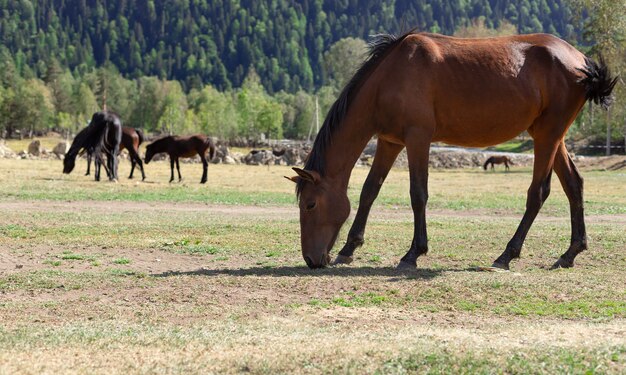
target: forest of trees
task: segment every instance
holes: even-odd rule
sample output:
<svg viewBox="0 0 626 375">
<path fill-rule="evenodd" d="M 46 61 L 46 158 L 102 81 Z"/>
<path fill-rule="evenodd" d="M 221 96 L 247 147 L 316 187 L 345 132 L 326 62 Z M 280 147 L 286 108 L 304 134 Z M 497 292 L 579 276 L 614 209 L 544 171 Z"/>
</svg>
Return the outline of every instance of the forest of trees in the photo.
<svg viewBox="0 0 626 375">
<path fill-rule="evenodd" d="M 72 133 L 86 124 L 92 113 L 106 105 L 120 114 L 126 123 L 152 132 L 171 133 L 203 132 L 227 139 L 269 137 L 307 138 L 313 120 L 317 97 L 322 117 L 365 54 L 367 36 L 381 32 L 399 32 L 415 26 L 420 30 L 469 36 L 538 32 L 554 33 L 585 50 L 596 43 L 599 33 L 610 34 L 603 47 L 616 49 L 609 57 L 616 67 L 621 66 L 619 31 L 607 29 L 602 17 L 594 17 L 591 9 L 614 0 L 334 0 L 305 0 L 296 2 L 280 0 L 107 0 L 0 0 L 0 130 L 6 136 L 53 129 Z M 590 128 L 582 119 L 575 125 L 585 134 L 601 133 L 605 127 L 605 117 L 596 116 L 596 124 Z M 615 111 L 613 121 L 620 122 L 621 112 Z M 619 11 L 609 8 L 610 14 L 619 18 Z M 612 131 L 619 135 L 622 127 L 615 125 Z"/>
<path fill-rule="evenodd" d="M 502 19 L 512 23 L 520 33 L 545 32 L 556 34 L 568 40 L 576 40 L 578 35 L 568 7 L 563 0 L 352 0 L 186 0 L 176 1 L 154 0 L 39 0 L 0 0 L 0 39 L 4 48 L 15 57 L 16 66 L 22 75 L 42 77 L 46 72 L 49 60 L 55 57 L 61 66 L 81 74 L 110 62 L 126 77 L 156 76 L 160 78 L 180 81 L 185 92 L 208 83 L 221 90 L 240 87 L 251 66 L 259 74 L 262 84 L 269 93 L 281 91 L 295 92 L 300 89 L 311 91 L 329 83 L 323 55 L 332 44 L 345 37 L 365 39 L 370 35 L 382 32 L 397 32 L 410 27 L 452 35 L 459 27 L 469 24 L 474 18 L 485 17 L 487 27 L 498 27 Z"/>
</svg>

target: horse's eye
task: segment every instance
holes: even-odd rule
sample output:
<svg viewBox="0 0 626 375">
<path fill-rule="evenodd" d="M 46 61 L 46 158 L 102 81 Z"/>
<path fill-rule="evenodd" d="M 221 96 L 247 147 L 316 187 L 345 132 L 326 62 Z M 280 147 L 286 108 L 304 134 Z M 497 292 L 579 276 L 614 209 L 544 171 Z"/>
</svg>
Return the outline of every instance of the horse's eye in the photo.
<svg viewBox="0 0 626 375">
<path fill-rule="evenodd" d="M 307 211 L 309 211 L 313 210 L 316 206 L 316 202 L 315 201 L 307 203 L 306 208 Z"/>
</svg>

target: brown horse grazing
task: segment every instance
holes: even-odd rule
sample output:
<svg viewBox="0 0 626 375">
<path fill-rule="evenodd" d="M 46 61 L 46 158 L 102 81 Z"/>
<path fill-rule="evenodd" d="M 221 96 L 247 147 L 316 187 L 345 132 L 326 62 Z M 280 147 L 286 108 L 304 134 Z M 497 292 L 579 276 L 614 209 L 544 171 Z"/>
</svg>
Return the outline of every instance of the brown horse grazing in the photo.
<svg viewBox="0 0 626 375">
<path fill-rule="evenodd" d="M 208 161 L 212 160 L 215 155 L 215 146 L 211 139 L 203 135 L 195 135 L 187 137 L 168 136 L 158 139 L 146 147 L 145 163 L 148 164 L 155 154 L 166 152 L 170 156 L 171 176 L 170 182 L 174 181 L 174 164 L 176 164 L 179 181 L 182 179 L 179 164 L 179 158 L 183 157 L 187 158 L 194 157 L 197 153 L 200 157 L 203 165 L 203 174 L 200 183 L 206 183 L 207 179 Z M 209 158 L 207 161 L 207 150 L 209 153 Z"/>
<path fill-rule="evenodd" d="M 132 180 L 134 171 L 136 165 L 139 165 L 142 176 L 142 181 L 145 180 L 145 174 L 142 161 L 139 155 L 139 147 L 143 142 L 145 138 L 141 129 L 134 128 L 123 126 L 122 129 L 122 137 L 119 152 L 120 152 L 126 148 L 128 150 L 131 162 L 131 170 L 128 178 Z M 86 176 L 90 175 L 90 167 L 93 154 L 93 150 L 89 150 L 87 153 L 87 167 Z M 97 170 L 96 174 L 99 175 L 99 165 L 95 166 Z"/>
<path fill-rule="evenodd" d="M 522 245 L 532 223 L 549 194 L 552 169 L 556 171 L 570 203 L 572 230 L 570 247 L 552 267 L 573 267 L 575 255 L 588 248 L 583 213 L 583 180 L 565 148 L 564 135 L 586 101 L 591 100 L 607 108 L 612 102 L 611 92 L 616 82 L 601 59 L 599 64 L 586 57 L 567 43 L 551 35 L 540 34 L 480 39 L 462 39 L 437 35 L 410 32 L 402 36 L 378 35 L 370 44 L 370 55 L 346 86 L 330 109 L 303 169 L 294 168 L 298 175 L 289 179 L 295 182 L 299 202 L 302 254 L 309 268 L 319 268 L 331 263 L 329 253 L 350 211 L 347 188 L 353 166 L 371 137 L 378 134 L 378 143 L 374 161 L 361 193 L 358 210 L 345 245 L 336 259 L 336 263 L 350 263 L 355 249 L 363 244 L 368 213 L 397 155 L 406 146 L 409 163 L 411 204 L 414 214 L 414 235 L 410 248 L 399 264 L 398 268 L 415 268 L 417 258 L 428 252 L 425 211 L 428 195 L 427 186 L 430 142 L 443 142 L 460 146 L 483 147 L 506 141 L 527 130 L 534 140 L 534 168 L 524 216 L 515 234 L 493 266 L 507 270 L 511 260 L 519 257 Z"/>
<path fill-rule="evenodd" d="M 488 165 L 491 164 L 491 170 L 494 170 L 494 164 L 505 164 L 505 168 L 507 171 L 510 169 L 508 164 L 513 165 L 515 164 L 511 161 L 511 159 L 506 156 L 490 156 L 486 161 L 483 166 L 483 169 L 486 170 Z"/>
</svg>

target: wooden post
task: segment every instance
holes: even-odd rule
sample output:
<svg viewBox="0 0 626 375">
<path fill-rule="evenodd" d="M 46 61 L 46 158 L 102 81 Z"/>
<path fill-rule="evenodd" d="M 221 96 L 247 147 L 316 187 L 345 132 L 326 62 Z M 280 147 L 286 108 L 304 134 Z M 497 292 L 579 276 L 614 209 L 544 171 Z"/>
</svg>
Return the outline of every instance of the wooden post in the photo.
<svg viewBox="0 0 626 375">
<path fill-rule="evenodd" d="M 610 150 L 611 146 L 611 125 L 610 106 L 607 110 L 607 124 L 606 143 L 606 156 L 610 156 L 611 152 Z"/>
</svg>

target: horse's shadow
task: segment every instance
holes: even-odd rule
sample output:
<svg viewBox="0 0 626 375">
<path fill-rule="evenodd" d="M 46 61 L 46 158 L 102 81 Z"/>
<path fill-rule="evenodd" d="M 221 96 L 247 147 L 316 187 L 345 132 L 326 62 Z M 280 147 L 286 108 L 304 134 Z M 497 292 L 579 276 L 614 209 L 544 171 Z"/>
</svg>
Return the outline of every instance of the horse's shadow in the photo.
<svg viewBox="0 0 626 375">
<path fill-rule="evenodd" d="M 185 275 L 214 277 L 219 276 L 234 276 L 238 277 L 253 276 L 290 277 L 389 277 L 391 281 L 398 281 L 412 279 L 430 280 L 439 276 L 444 272 L 450 270 L 438 269 L 421 268 L 413 270 L 398 270 L 392 267 L 334 267 L 312 270 L 304 266 L 282 266 L 278 267 L 262 267 L 240 268 L 223 268 L 213 269 L 203 268 L 191 271 L 169 271 L 150 275 L 156 277 L 168 277 Z"/>
</svg>

